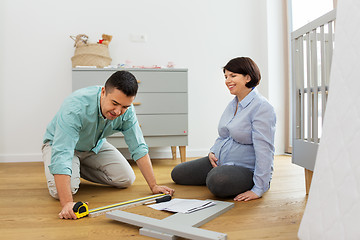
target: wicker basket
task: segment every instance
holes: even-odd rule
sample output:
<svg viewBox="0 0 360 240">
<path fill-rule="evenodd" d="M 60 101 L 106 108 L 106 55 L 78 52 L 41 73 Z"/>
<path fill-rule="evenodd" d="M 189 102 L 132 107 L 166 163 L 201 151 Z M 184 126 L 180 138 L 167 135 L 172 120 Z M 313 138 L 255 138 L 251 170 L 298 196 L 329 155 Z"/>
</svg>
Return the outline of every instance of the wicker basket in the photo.
<svg viewBox="0 0 360 240">
<path fill-rule="evenodd" d="M 94 43 L 76 47 L 75 50 L 74 56 L 71 58 L 72 62 L 72 67 L 81 66 L 95 66 L 99 68 L 102 68 L 111 64 L 112 59 L 110 57 L 108 47 L 107 45 Z"/>
</svg>

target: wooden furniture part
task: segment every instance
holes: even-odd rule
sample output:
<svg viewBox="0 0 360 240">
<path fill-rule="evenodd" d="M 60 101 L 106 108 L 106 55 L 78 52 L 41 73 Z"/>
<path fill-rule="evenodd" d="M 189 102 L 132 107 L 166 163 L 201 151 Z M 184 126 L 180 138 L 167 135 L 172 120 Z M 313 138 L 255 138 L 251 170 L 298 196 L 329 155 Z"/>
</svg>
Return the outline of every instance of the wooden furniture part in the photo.
<svg viewBox="0 0 360 240">
<path fill-rule="evenodd" d="M 186 147 L 188 143 L 188 104 L 187 81 L 187 69 L 138 69 L 108 68 L 104 69 L 86 68 L 73 68 L 72 73 L 72 90 L 74 91 L 81 88 L 94 85 L 99 85 L 103 86 L 108 78 L 116 71 L 125 70 L 131 72 L 137 78 L 139 85 L 138 92 L 133 104 L 137 113 L 137 117 L 143 133 L 145 140 L 149 147 L 160 147 L 171 146 L 173 159 L 176 159 L 176 146 L 179 146 L 180 152 L 181 162 L 186 162 Z M 120 132 L 107 138 L 107 140 L 117 148 L 127 148 L 123 135 Z"/>
</svg>

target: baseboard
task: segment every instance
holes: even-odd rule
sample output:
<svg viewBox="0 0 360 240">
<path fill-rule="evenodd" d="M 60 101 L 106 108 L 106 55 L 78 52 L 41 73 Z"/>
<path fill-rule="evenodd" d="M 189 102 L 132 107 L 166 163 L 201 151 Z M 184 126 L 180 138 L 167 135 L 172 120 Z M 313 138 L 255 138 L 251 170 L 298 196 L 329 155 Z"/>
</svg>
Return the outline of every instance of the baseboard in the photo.
<svg viewBox="0 0 360 240">
<path fill-rule="evenodd" d="M 42 162 L 42 154 L 40 153 L 38 154 L 0 154 L 0 163 L 25 162 Z M 151 158 L 156 159 L 171 159 L 172 157 L 171 148 L 169 147 L 165 147 L 163 148 L 150 148 L 149 153 Z M 209 153 L 209 149 L 192 149 L 187 147 L 186 150 L 186 157 L 191 158 L 208 156 L 206 155 Z M 130 154 L 128 150 L 126 149 L 119 149 L 124 156 L 125 158 L 130 159 Z M 177 150 L 177 158 L 180 158 L 180 155 L 178 147 Z M 277 153 L 274 155 L 281 155 L 285 153 L 283 153 Z"/>
<path fill-rule="evenodd" d="M 5 163 L 22 162 L 42 162 L 42 154 L 38 153 L 40 154 L 0 154 L 0 163 Z"/>
<path fill-rule="evenodd" d="M 42 162 L 42 154 L 40 153 L 38 154 L 0 154 L 0 163 L 26 162 Z M 171 148 L 170 147 L 166 148 L 150 148 L 150 149 L 149 153 L 151 158 L 158 159 L 168 159 L 172 158 Z M 191 149 L 187 148 L 186 151 L 186 157 L 202 157 L 207 155 L 208 153 L 208 149 Z M 127 149 L 119 149 L 126 158 L 130 159 L 130 155 Z M 177 147 L 177 157 L 180 158 L 179 150 Z"/>
</svg>

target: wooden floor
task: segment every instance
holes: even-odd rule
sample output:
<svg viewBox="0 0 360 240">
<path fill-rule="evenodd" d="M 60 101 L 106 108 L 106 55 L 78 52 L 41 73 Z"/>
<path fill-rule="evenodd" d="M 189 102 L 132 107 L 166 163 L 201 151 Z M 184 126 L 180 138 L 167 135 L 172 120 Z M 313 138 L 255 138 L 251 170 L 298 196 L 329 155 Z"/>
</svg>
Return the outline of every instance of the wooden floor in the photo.
<svg viewBox="0 0 360 240">
<path fill-rule="evenodd" d="M 58 219 L 57 215 L 60 210 L 59 202 L 50 197 L 46 186 L 42 163 L 0 163 L 0 240 L 23 239 L 96 239 L 110 240 L 129 239 L 153 239 L 139 235 L 138 227 L 129 225 L 108 219 L 104 216 L 92 218 L 87 217 L 77 220 L 64 220 Z M 297 233 L 307 199 L 305 194 L 304 173 L 303 169 L 291 163 L 291 158 L 287 156 L 277 156 L 275 160 L 274 173 L 271 188 L 261 199 L 248 202 L 235 202 L 235 207 L 224 214 L 205 224 L 201 228 L 228 234 L 228 239 L 297 239 Z M 134 167 L 137 178 L 134 184 L 130 188 L 122 190 L 82 181 L 80 190 L 75 196 L 75 201 L 89 201 L 90 209 L 152 195 L 138 169 L 135 165 Z M 162 160 L 153 160 L 153 164 L 158 183 L 173 187 L 176 191 L 174 197 L 179 198 L 208 199 L 216 199 L 209 192 L 206 187 L 198 186 L 185 186 L 175 185 L 170 178 L 171 169 L 181 160 Z M 125 210 L 135 213 L 159 219 L 167 217 L 170 213 L 154 210 L 145 206 L 141 206 Z M 225 201 L 232 201 L 230 198 Z"/>
</svg>

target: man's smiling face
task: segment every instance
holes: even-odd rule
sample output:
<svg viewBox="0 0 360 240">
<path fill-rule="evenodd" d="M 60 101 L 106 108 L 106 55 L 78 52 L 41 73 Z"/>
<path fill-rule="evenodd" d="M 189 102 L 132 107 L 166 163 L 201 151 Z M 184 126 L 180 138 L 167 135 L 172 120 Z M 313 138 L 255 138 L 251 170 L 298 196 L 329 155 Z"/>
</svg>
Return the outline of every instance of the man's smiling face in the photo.
<svg viewBox="0 0 360 240">
<path fill-rule="evenodd" d="M 113 87 L 110 91 L 106 91 L 104 86 L 101 91 L 101 95 L 100 104 L 101 110 L 103 117 L 110 120 L 114 120 L 115 119 L 126 112 L 126 111 L 131 105 L 135 98 L 135 96 L 128 96 L 126 95 L 121 91 Z"/>
</svg>

